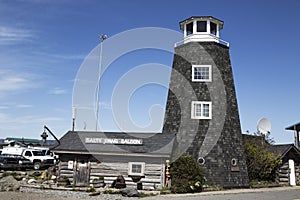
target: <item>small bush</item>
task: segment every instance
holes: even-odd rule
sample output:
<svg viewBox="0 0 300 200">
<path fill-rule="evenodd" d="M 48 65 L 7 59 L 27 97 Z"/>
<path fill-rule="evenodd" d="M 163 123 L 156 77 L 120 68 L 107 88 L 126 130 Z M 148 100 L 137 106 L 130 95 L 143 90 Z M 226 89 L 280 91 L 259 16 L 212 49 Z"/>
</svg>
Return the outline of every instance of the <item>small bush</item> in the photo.
<svg viewBox="0 0 300 200">
<path fill-rule="evenodd" d="M 96 189 L 93 187 L 88 187 L 86 190 L 86 192 L 91 193 L 92 192 L 96 192 Z"/>
<path fill-rule="evenodd" d="M 138 197 L 140 198 L 151 197 L 156 196 L 159 194 L 151 193 L 146 193 L 140 192 Z"/>
<path fill-rule="evenodd" d="M 281 157 L 278 155 L 274 155 L 271 151 L 270 153 L 269 146 L 267 145 L 261 145 L 250 143 L 246 143 L 245 145 L 246 163 L 247 161 L 248 174 L 250 181 L 254 181 L 261 182 L 265 181 L 267 182 L 271 182 L 275 180 L 275 172 L 276 168 L 280 165 L 281 161 L 277 158 Z"/>
<path fill-rule="evenodd" d="M 193 157 L 189 155 L 185 155 L 178 158 L 173 164 L 172 162 L 170 171 L 172 183 L 171 190 L 174 193 L 186 193 L 201 192 L 205 181 L 204 172 L 203 168 L 199 166 L 198 162 L 192 158 Z"/>
</svg>

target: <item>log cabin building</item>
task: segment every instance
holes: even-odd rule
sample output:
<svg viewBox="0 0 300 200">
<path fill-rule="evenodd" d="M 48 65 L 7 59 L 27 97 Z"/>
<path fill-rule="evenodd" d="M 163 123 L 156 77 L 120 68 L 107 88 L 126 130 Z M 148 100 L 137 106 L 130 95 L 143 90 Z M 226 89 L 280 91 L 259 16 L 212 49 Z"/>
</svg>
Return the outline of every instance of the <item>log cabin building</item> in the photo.
<svg viewBox="0 0 300 200">
<path fill-rule="evenodd" d="M 165 180 L 165 162 L 170 159 L 174 140 L 174 134 L 155 134 L 149 138 L 150 133 L 136 133 L 132 134 L 124 133 L 104 133 L 96 132 L 70 131 L 60 139 L 61 145 L 54 150 L 60 156 L 59 171 L 59 175 L 68 177 L 71 182 L 76 186 L 87 186 L 93 183 L 93 179 L 99 179 L 99 177 L 104 177 L 105 184 L 111 185 L 118 175 L 122 175 L 125 179 L 127 185 L 136 185 L 136 182 L 142 180 L 144 189 L 156 189 L 164 186 Z"/>
</svg>

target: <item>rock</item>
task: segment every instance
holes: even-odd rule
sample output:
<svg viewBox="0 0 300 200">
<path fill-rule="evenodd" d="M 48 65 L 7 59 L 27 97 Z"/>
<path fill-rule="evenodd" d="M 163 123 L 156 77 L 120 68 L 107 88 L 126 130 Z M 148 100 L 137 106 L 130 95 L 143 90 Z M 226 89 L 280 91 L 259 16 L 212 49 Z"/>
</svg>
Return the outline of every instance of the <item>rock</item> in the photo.
<svg viewBox="0 0 300 200">
<path fill-rule="evenodd" d="M 49 181 L 45 181 L 41 184 L 46 185 L 54 185 L 56 183 L 52 180 L 47 180 Z"/>
<path fill-rule="evenodd" d="M 40 177 L 42 173 L 39 171 L 34 171 L 32 174 L 32 175 L 38 177 L 39 175 Z"/>
<path fill-rule="evenodd" d="M 27 174 L 27 172 L 25 171 L 20 171 L 17 173 L 21 176 L 26 176 Z"/>
<path fill-rule="evenodd" d="M 101 192 L 99 190 L 98 192 L 94 192 L 89 194 L 89 196 L 97 196 L 101 194 Z"/>
<path fill-rule="evenodd" d="M 16 191 L 20 189 L 20 185 L 16 179 L 12 176 L 8 176 L 6 177 L 2 177 L 4 178 L 0 179 L 0 191 Z"/>
<path fill-rule="evenodd" d="M 29 179 L 27 183 L 30 184 L 34 184 L 38 182 L 34 179 Z"/>
<path fill-rule="evenodd" d="M 132 188 L 126 188 L 121 190 L 119 191 L 121 191 L 121 195 L 123 196 L 130 197 L 138 197 L 139 195 L 139 193 L 136 189 Z"/>
</svg>

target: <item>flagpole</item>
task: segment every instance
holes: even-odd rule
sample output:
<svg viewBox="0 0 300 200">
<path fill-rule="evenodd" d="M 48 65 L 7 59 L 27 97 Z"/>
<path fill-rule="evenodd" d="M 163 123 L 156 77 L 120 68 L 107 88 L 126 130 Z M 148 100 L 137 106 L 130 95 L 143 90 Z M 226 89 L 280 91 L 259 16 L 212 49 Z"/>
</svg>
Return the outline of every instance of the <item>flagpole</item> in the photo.
<svg viewBox="0 0 300 200">
<path fill-rule="evenodd" d="M 101 39 L 100 47 L 100 51 L 99 66 L 98 77 L 98 81 L 96 101 L 96 131 L 98 130 L 98 126 L 99 110 L 99 105 L 100 89 L 100 82 L 101 76 L 102 54 L 103 42 L 107 37 L 106 35 L 102 34 L 98 37 Z"/>
</svg>

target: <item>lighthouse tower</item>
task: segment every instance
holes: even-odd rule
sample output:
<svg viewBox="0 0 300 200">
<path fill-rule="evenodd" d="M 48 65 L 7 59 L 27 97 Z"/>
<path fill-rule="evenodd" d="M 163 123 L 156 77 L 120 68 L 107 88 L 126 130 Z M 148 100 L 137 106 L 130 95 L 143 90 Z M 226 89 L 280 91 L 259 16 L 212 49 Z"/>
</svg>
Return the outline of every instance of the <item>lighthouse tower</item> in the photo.
<svg viewBox="0 0 300 200">
<path fill-rule="evenodd" d="M 248 175 L 244 153 L 238 108 L 229 51 L 229 43 L 220 39 L 220 32 L 223 28 L 223 21 L 210 16 L 198 16 L 188 18 L 180 23 L 180 29 L 183 30 L 183 40 L 175 44 L 175 51 L 164 122 L 163 134 L 176 133 L 176 139 L 173 151 L 173 156 L 175 159 L 180 155 L 185 154 L 189 154 L 193 156 L 205 170 L 207 184 L 229 188 L 238 187 L 248 187 Z"/>
</svg>

